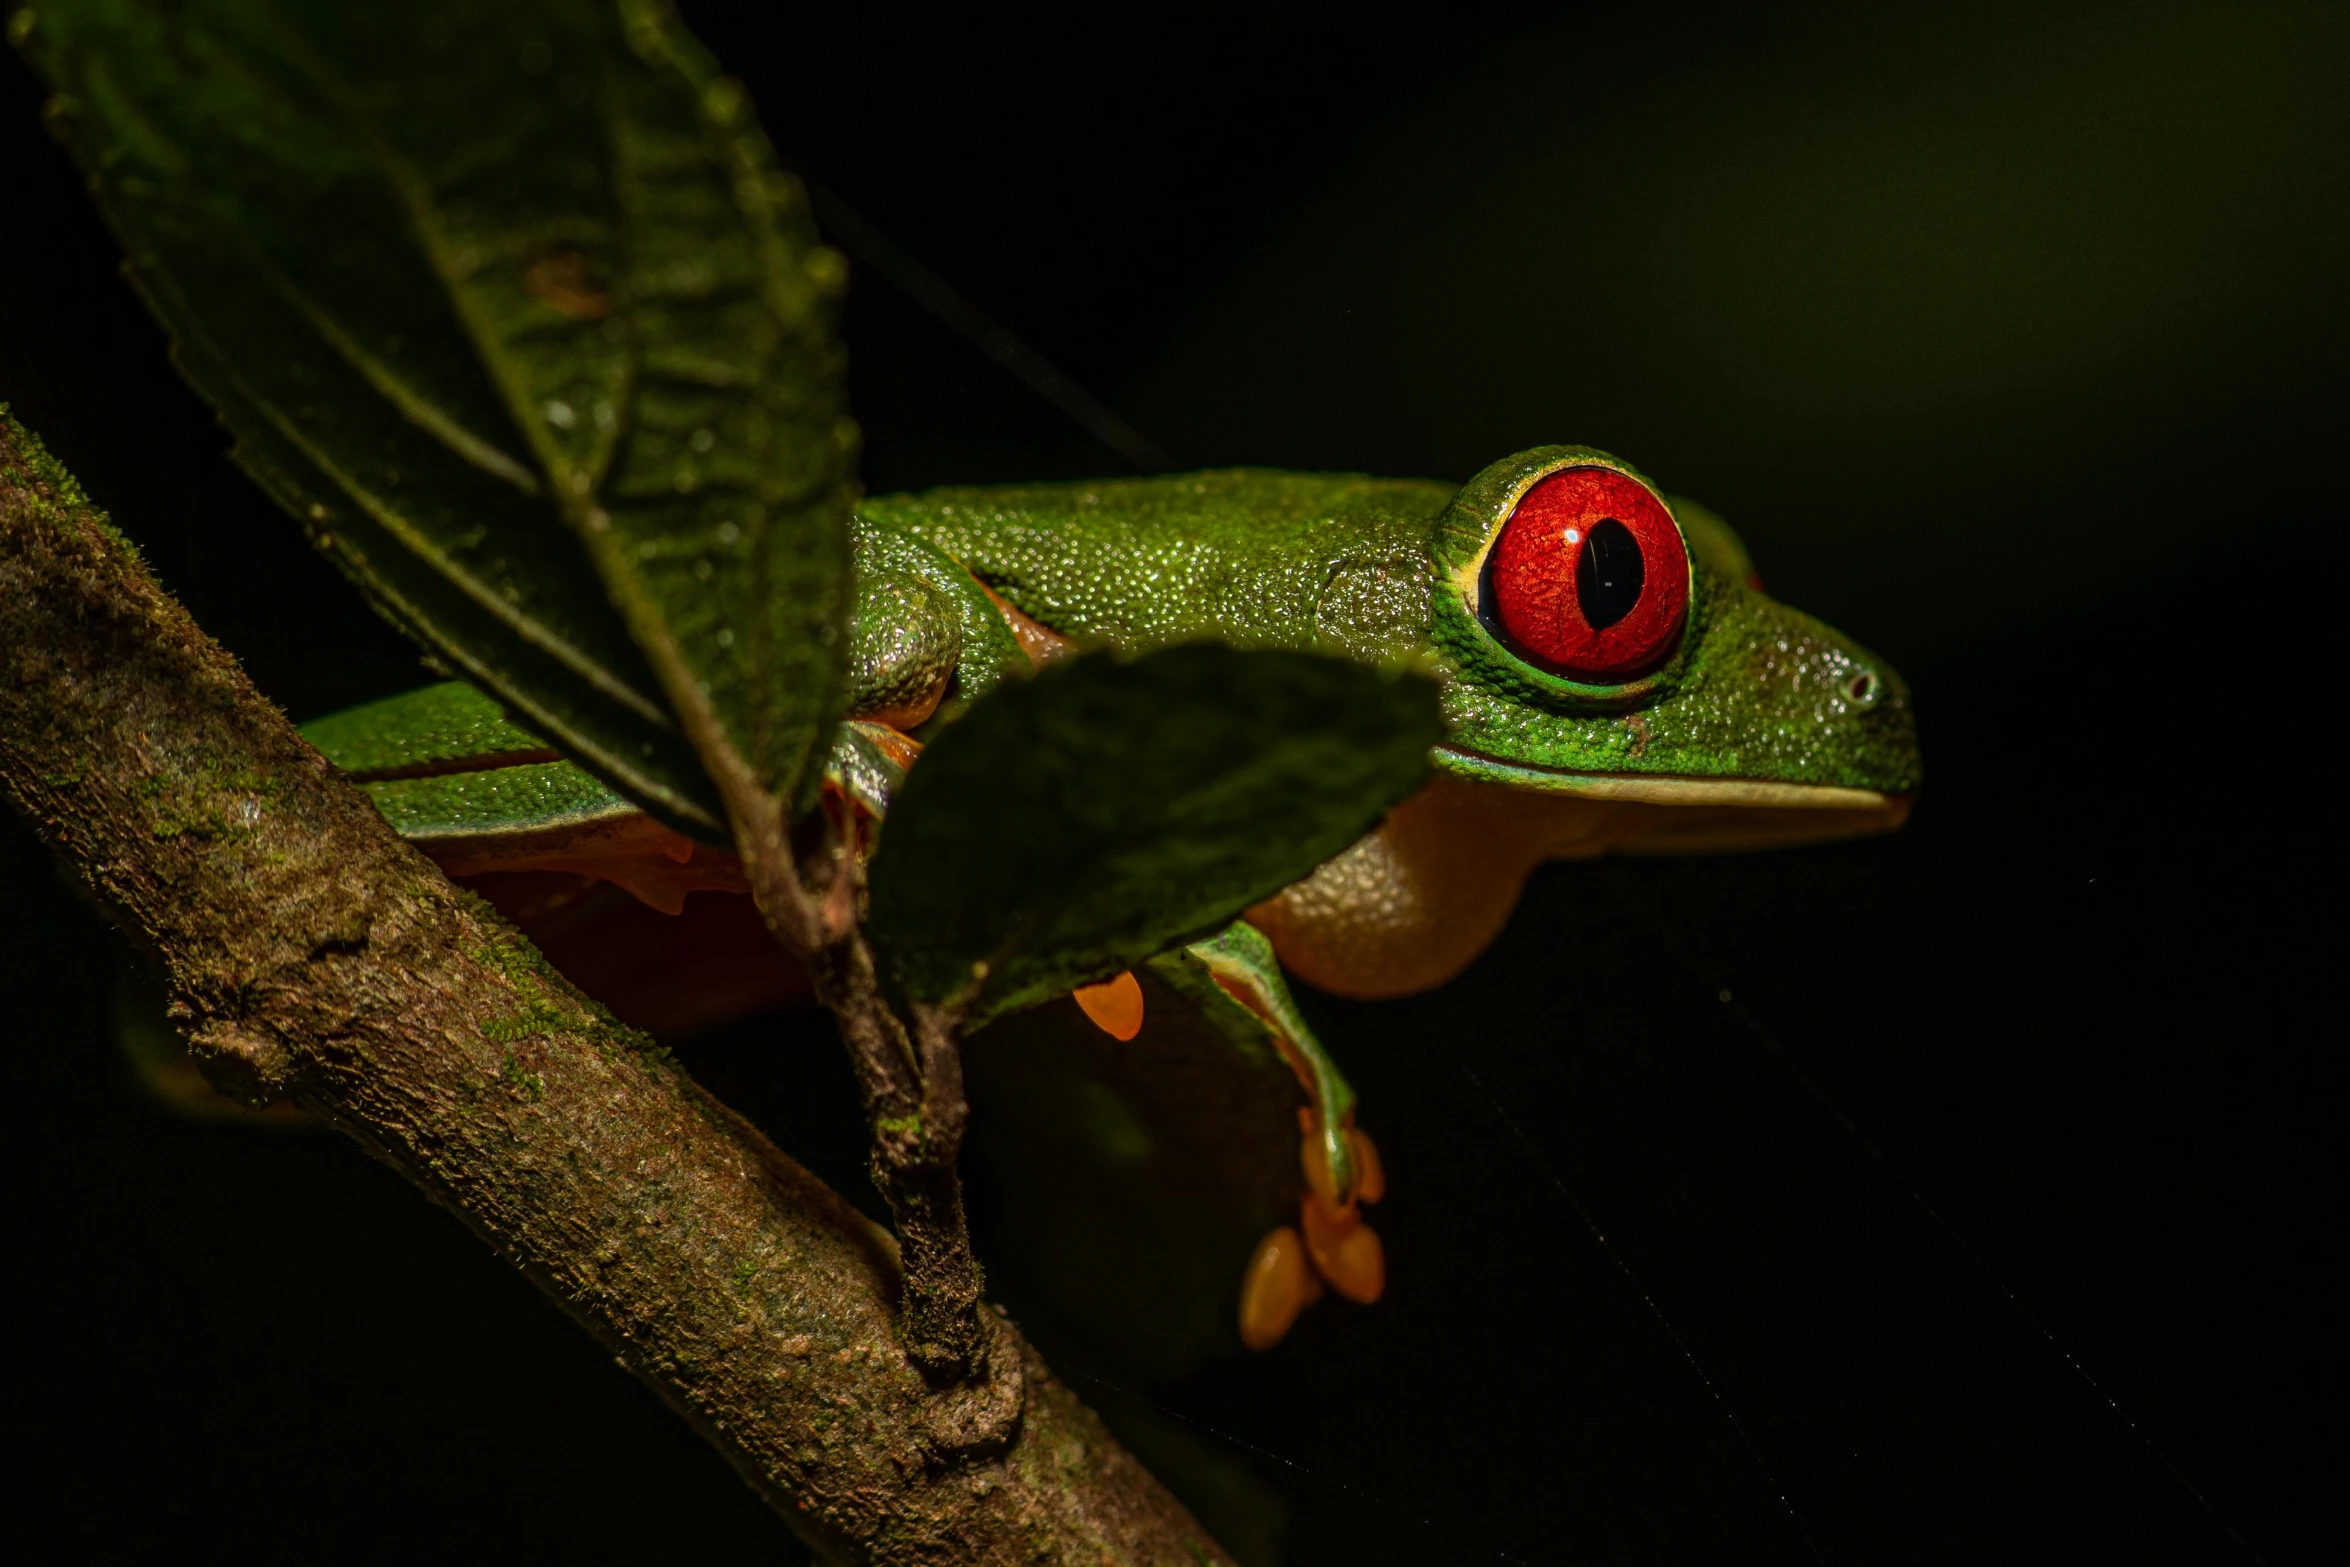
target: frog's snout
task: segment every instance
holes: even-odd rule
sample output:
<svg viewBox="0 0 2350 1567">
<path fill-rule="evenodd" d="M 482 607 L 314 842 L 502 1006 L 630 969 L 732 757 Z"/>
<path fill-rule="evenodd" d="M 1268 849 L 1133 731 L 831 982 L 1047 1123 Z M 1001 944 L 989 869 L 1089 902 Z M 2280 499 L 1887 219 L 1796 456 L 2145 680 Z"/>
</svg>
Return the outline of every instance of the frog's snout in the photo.
<svg viewBox="0 0 2350 1567">
<path fill-rule="evenodd" d="M 1903 800 L 1902 816 L 1906 814 L 1906 798 L 1917 789 L 1920 779 L 1919 747 L 1914 714 L 1907 685 L 1891 667 L 1871 653 L 1847 649 L 1848 664 L 1832 676 L 1831 727 L 1838 735 L 1831 748 L 1840 754 L 1842 781 L 1870 788 Z M 1898 814 L 1888 825 L 1899 825 Z"/>
</svg>

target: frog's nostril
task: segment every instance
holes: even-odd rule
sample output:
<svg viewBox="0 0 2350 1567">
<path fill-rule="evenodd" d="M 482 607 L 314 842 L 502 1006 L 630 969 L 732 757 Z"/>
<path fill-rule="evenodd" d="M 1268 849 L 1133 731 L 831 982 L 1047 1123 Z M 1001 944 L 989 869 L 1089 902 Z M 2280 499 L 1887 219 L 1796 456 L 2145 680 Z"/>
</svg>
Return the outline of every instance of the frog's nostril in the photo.
<svg viewBox="0 0 2350 1567">
<path fill-rule="evenodd" d="M 1862 670 L 1850 676 L 1844 683 L 1845 694 L 1855 706 L 1864 710 L 1874 706 L 1879 695 L 1880 685 L 1877 675 L 1872 671 Z"/>
</svg>

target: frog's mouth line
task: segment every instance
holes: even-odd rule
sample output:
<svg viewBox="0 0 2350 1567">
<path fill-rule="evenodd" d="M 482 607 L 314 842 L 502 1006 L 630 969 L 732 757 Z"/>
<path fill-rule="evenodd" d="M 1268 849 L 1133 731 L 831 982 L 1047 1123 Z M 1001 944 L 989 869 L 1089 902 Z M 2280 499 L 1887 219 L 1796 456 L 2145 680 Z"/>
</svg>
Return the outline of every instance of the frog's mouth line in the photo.
<svg viewBox="0 0 2350 1567">
<path fill-rule="evenodd" d="M 1911 796 L 1855 787 L 1740 778 L 1574 772 L 1506 761 L 1448 745 L 1437 746 L 1433 757 L 1441 773 L 1549 799 L 1574 816 L 1603 814 L 1609 821 L 1586 828 L 1616 853 L 1691 854 L 1807 844 L 1888 832 L 1902 825 L 1910 811 Z"/>
</svg>

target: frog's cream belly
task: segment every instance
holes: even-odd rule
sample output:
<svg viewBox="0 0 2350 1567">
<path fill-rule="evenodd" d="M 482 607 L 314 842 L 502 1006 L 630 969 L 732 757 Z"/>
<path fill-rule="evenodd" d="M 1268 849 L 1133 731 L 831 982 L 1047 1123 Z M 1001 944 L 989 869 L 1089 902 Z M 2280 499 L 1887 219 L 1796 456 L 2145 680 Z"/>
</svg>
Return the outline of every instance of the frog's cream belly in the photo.
<svg viewBox="0 0 2350 1567">
<path fill-rule="evenodd" d="M 1304 879 L 1248 911 L 1247 918 L 1270 938 L 1285 968 L 1330 993 L 1367 999 L 1396 997 L 1434 987 L 1456 976 L 1499 934 L 1533 868 L 1546 860 L 1591 858 L 1604 853 L 1663 854 L 1712 852 L 1812 842 L 1888 830 L 1906 816 L 1907 800 L 1861 791 L 1709 780 L 1639 779 L 1572 792 L 1504 786 L 1442 775 L 1393 810 L 1380 827 Z"/>
</svg>

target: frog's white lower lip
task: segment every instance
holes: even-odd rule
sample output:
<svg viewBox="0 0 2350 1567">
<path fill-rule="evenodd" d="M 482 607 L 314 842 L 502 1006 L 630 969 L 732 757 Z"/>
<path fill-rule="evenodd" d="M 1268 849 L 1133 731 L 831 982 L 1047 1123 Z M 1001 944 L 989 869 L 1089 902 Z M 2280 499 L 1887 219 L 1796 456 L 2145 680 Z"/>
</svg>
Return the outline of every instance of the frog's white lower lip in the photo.
<svg viewBox="0 0 2350 1567">
<path fill-rule="evenodd" d="M 1435 748 L 1435 760 L 1441 771 L 1468 779 L 1544 794 L 1631 805 L 1700 808 L 1717 818 L 1737 817 L 1757 828 L 1771 812 L 1797 813 L 1780 821 L 1787 837 L 1840 837 L 1898 828 L 1909 812 L 1911 796 L 1855 787 L 1742 778 L 1580 772 L 1506 761 L 1443 744 Z"/>
</svg>

